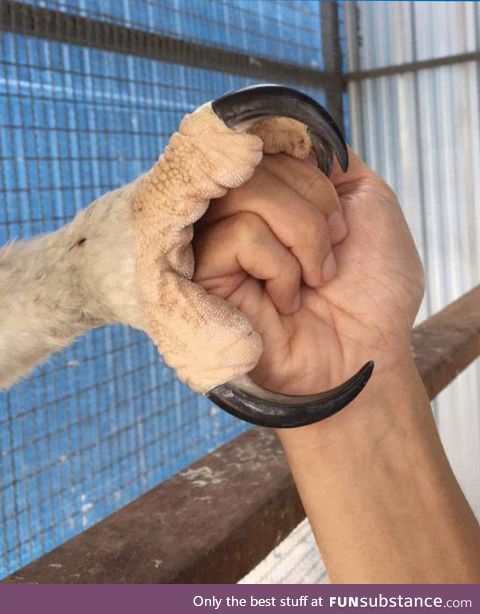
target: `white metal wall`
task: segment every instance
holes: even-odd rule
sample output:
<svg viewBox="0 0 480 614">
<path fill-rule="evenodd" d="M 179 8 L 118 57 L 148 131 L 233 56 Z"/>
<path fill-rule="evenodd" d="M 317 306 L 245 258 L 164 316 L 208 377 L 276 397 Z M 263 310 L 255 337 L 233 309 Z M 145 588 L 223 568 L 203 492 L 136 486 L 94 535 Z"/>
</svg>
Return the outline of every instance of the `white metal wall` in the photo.
<svg viewBox="0 0 480 614">
<path fill-rule="evenodd" d="M 309 523 L 306 519 L 258 565 L 238 583 L 243 584 L 325 584 L 329 582 L 325 567 L 319 555 Z"/>
<path fill-rule="evenodd" d="M 353 145 L 372 167 L 396 190 L 419 249 L 427 274 L 427 292 L 419 319 L 437 311 L 480 282 L 480 64 L 474 61 L 354 82 L 349 85 L 349 94 Z M 356 71 L 474 51 L 480 49 L 480 5 L 472 2 L 345 2 L 349 60 L 349 71 Z M 437 424 L 451 464 L 476 514 L 480 517 L 480 369 L 478 361 L 442 394 L 435 404 Z"/>
</svg>

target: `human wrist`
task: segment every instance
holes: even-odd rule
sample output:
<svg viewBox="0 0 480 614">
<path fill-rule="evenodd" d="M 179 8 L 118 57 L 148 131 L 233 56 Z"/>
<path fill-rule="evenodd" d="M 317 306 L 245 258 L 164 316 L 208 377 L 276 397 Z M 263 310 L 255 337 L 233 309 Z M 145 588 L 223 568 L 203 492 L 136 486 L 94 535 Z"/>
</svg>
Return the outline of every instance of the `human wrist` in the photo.
<svg viewBox="0 0 480 614">
<path fill-rule="evenodd" d="M 414 431 L 428 426 L 430 431 L 433 424 L 428 397 L 409 349 L 401 347 L 391 357 L 377 356 L 374 372 L 366 386 L 354 401 L 340 412 L 326 420 L 307 427 L 279 431 L 278 434 L 287 453 L 299 458 L 318 453 L 323 462 L 345 462 L 349 459 L 353 459 L 356 453 L 364 455 L 376 448 L 377 452 L 379 443 L 394 436 L 400 441 Z"/>
<path fill-rule="evenodd" d="M 363 393 L 346 409 L 324 422 L 295 432 L 280 434 L 300 495 L 332 582 L 367 583 L 413 583 L 478 582 L 480 536 L 477 522 L 456 481 L 442 447 L 433 419 L 428 398 L 412 358 L 399 362 L 396 369 Z M 455 552 L 455 556 L 443 560 L 444 552 Z"/>
</svg>

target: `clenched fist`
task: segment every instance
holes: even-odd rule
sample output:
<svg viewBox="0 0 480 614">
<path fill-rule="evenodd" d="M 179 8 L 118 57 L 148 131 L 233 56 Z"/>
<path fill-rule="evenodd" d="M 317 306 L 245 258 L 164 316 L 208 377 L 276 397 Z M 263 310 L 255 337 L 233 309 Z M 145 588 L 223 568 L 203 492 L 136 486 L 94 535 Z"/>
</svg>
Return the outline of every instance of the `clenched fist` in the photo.
<svg viewBox="0 0 480 614">
<path fill-rule="evenodd" d="M 264 352 L 251 377 L 265 388 L 291 394 L 307 394 L 331 388 L 345 381 L 370 359 L 376 362 L 376 377 L 410 349 L 410 332 L 423 295 L 423 270 L 413 241 L 394 193 L 354 152 L 350 151 L 351 162 L 347 174 L 335 168 L 330 180 L 318 170 L 312 160 L 300 161 L 285 155 L 265 156 L 249 183 L 212 202 L 206 214 L 195 227 L 194 242 L 196 264 L 195 281 L 212 293 L 231 301 L 245 313 L 263 340 Z"/>
</svg>

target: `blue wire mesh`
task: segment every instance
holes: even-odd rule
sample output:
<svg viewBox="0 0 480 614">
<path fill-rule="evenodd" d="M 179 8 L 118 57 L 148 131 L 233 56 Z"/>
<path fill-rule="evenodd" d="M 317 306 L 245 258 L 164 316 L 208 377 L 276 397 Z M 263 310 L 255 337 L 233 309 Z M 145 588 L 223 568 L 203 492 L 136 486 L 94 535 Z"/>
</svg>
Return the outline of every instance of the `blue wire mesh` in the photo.
<svg viewBox="0 0 480 614">
<path fill-rule="evenodd" d="M 307 0 L 165 0 L 28 0 L 26 3 L 152 32 L 170 35 L 179 38 L 250 53 L 314 68 L 323 68 L 321 49 L 319 2 Z"/>
<path fill-rule="evenodd" d="M 164 366 L 152 343 L 141 333 L 120 325 L 92 332 L 36 370 L 32 377 L 0 396 L 0 576 L 4 576 L 80 532 L 244 430 L 247 426 L 222 412 L 178 382 L 172 371 Z M 247 78 L 0 32 L 0 245 L 9 240 L 55 230 L 100 194 L 131 180 L 152 164 L 185 113 L 225 91 L 253 83 Z M 321 62 L 318 46 L 320 26 L 316 2 L 188 2 L 189 12 L 181 10 L 182 2 L 31 2 L 49 7 L 132 23 L 193 38 L 230 44 L 301 62 L 303 51 L 290 55 L 297 38 L 293 36 L 271 48 L 237 28 L 241 10 L 245 21 L 255 5 L 261 11 L 257 26 L 279 35 L 271 20 L 290 22 L 292 14 L 304 16 L 316 11 L 309 24 L 318 33 L 310 50 L 319 66 Z M 322 91 L 302 88 L 322 102 Z M 305 41 L 307 36 L 295 26 L 289 30 Z M 214 28 L 204 15 L 213 16 L 218 22 Z"/>
</svg>

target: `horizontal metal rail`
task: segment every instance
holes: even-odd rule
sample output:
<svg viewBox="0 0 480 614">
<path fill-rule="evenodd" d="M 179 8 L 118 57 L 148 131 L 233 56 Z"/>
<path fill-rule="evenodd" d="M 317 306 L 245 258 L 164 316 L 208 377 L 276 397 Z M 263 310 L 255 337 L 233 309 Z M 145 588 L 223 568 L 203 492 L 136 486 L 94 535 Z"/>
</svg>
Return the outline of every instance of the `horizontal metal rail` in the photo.
<svg viewBox="0 0 480 614">
<path fill-rule="evenodd" d="M 158 33 L 146 31 L 107 21 L 85 17 L 10 0 L 0 0 L 0 30 L 18 33 L 39 38 L 129 55 L 136 56 L 260 79 L 309 86 L 325 90 L 333 99 L 346 89 L 348 83 L 474 61 L 480 61 L 480 51 L 475 51 L 422 60 L 342 73 L 338 52 L 334 52 L 338 41 L 328 39 L 335 38 L 338 28 L 335 19 L 335 8 L 331 2 L 322 2 L 322 12 L 328 15 L 322 22 L 322 39 L 328 70 L 324 71 L 308 68 L 226 48 L 181 39 Z M 329 104 L 335 110 L 339 103 Z"/>
<path fill-rule="evenodd" d="M 344 85 L 348 85 L 349 82 L 358 81 L 382 77 L 399 75 L 404 73 L 436 68 L 474 61 L 480 61 L 480 51 L 474 51 L 465 53 L 439 57 L 429 59 L 378 67 L 370 69 L 366 69 L 344 73 L 343 76 Z"/>
<path fill-rule="evenodd" d="M 151 59 L 255 78 L 309 86 L 321 89 L 332 90 L 342 89 L 341 75 L 276 61 L 249 53 L 242 53 L 229 49 L 180 39 L 167 35 L 141 30 L 110 22 L 85 17 L 8 0 L 0 0 L 0 30 L 23 34 L 49 40 Z"/>
<path fill-rule="evenodd" d="M 265 430 L 253 429 L 217 450 L 78 536 L 7 578 L 8 583 L 233 583 L 243 577 L 304 519 L 304 512 L 280 446 L 274 433 Z M 413 348 L 415 360 L 430 397 L 434 397 L 480 354 L 480 285 L 416 328 L 413 333 Z"/>
</svg>

